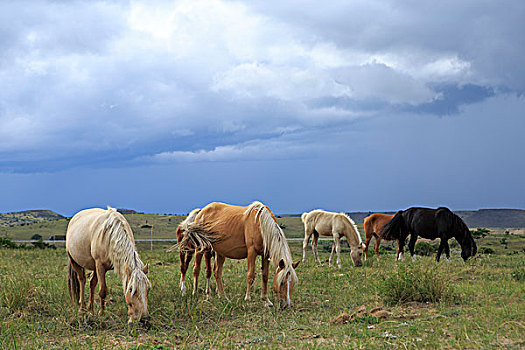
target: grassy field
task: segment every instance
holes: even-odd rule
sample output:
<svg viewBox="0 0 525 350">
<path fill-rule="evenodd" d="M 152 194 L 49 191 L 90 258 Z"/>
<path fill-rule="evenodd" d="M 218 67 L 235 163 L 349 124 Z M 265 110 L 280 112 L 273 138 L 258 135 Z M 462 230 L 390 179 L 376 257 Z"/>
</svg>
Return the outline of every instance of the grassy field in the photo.
<svg viewBox="0 0 525 350">
<path fill-rule="evenodd" d="M 368 260 L 363 268 L 351 268 L 349 255 L 343 250 L 343 268 L 316 267 L 310 249 L 305 263 L 298 267 L 299 282 L 294 291 L 294 308 L 281 311 L 275 308 L 265 308 L 257 298 L 260 292 L 260 272 L 255 279 L 253 301 L 244 301 L 246 270 L 245 261 L 226 261 L 224 274 L 225 288 L 230 300 L 218 299 L 214 293 L 208 302 L 202 295 L 181 297 L 179 283 L 178 253 L 167 253 L 164 249 L 140 250 L 141 258 L 150 264 L 150 278 L 154 288 L 150 291 L 149 306 L 152 320 L 150 329 L 126 327 L 127 312 L 119 278 L 112 272 L 108 272 L 109 300 L 106 314 L 101 317 L 77 312 L 70 302 L 66 283 L 67 259 L 64 249 L 28 250 L 0 249 L 0 349 L 57 348 L 83 349 L 88 348 L 162 349 L 176 347 L 201 348 L 220 347 L 320 348 L 345 346 L 355 348 L 520 348 L 525 346 L 525 255 L 522 251 L 525 237 L 510 235 L 501 245 L 501 237 L 489 237 L 487 243 L 494 243 L 496 254 L 484 255 L 465 263 L 459 257 L 459 253 L 453 249 L 451 260 L 437 263 L 430 257 L 420 257 L 415 263 L 409 260 L 395 262 L 392 255 L 385 255 L 378 261 L 374 258 Z M 300 245 L 294 242 L 291 246 L 295 260 L 300 258 Z M 289 230 L 294 229 L 295 220 L 279 220 Z M 322 259 L 328 258 L 328 244 L 320 249 Z M 405 303 L 395 303 L 400 294 L 407 299 Z M 428 302 L 424 296 L 436 296 Z M 147 217 L 140 216 L 139 224 Z M 413 284 L 418 290 L 409 289 Z"/>
</svg>

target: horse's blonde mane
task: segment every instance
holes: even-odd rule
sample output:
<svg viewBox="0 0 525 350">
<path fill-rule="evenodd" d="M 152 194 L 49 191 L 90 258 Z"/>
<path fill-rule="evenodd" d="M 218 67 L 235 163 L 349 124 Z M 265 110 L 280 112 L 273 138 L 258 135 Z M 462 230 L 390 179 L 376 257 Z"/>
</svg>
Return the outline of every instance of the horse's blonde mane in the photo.
<svg viewBox="0 0 525 350">
<path fill-rule="evenodd" d="M 125 218 L 115 209 L 108 206 L 107 217 L 101 226 L 98 236 L 99 244 L 108 247 L 108 256 L 112 263 L 116 272 L 122 280 L 124 293 L 131 291 L 132 296 L 137 291 L 144 295 L 146 288 L 151 287 L 151 283 L 143 271 L 144 264 L 139 257 L 135 247 L 132 230 Z"/>
<path fill-rule="evenodd" d="M 364 245 L 362 240 L 361 235 L 358 229 L 358 227 L 355 223 L 350 217 L 350 216 L 343 212 L 340 213 L 340 214 L 349 221 L 352 226 L 354 229 L 356 235 L 357 235 L 358 239 L 358 243 L 361 247 L 362 246 Z"/>
<path fill-rule="evenodd" d="M 188 225 L 194 222 L 195 218 L 201 210 L 201 208 L 197 208 L 193 210 L 192 210 L 185 219 L 180 223 L 180 227 L 184 230 L 187 226 Z"/>
<path fill-rule="evenodd" d="M 263 240 L 264 252 L 268 255 L 275 269 L 279 266 L 280 260 L 283 260 L 285 265 L 284 269 L 278 274 L 277 281 L 280 286 L 286 276 L 290 272 L 290 281 L 293 283 L 297 283 L 298 279 L 295 270 L 292 266 L 293 262 L 289 247 L 286 240 L 284 233 L 278 224 L 274 219 L 272 214 L 266 205 L 258 201 L 255 201 L 248 206 L 243 215 L 249 215 L 252 210 L 256 210 L 255 221 L 259 220 L 259 226 Z"/>
</svg>

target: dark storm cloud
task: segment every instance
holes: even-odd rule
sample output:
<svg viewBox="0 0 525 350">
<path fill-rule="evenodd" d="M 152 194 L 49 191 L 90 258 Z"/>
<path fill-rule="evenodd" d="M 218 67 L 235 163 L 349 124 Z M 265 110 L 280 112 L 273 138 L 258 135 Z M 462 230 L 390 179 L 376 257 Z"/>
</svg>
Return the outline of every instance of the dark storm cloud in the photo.
<svg viewBox="0 0 525 350">
<path fill-rule="evenodd" d="M 488 1 L 443 2 L 391 1 L 333 1 L 325 3 L 306 1 L 300 4 L 272 1 L 259 2 L 189 1 L 126 2 L 84 1 L 67 2 L 45 1 L 3 2 L 0 6 L 0 84 L 8 87 L 0 91 L 0 172 L 23 172 L 59 171 L 75 167 L 122 168 L 144 164 L 223 161 L 318 157 L 325 151 L 344 153 L 348 145 L 344 140 L 331 137 L 330 130 L 363 131 L 365 121 L 385 115 L 394 119 L 402 115 L 461 115 L 466 107 L 525 90 L 523 26 L 524 4 L 519 1 L 508 1 L 504 6 Z"/>
</svg>

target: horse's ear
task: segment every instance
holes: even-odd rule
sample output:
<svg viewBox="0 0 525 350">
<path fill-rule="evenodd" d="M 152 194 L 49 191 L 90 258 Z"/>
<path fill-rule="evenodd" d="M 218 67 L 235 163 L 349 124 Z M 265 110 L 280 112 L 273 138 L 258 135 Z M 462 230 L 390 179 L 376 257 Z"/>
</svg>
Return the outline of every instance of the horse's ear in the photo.
<svg viewBox="0 0 525 350">
<path fill-rule="evenodd" d="M 280 269 L 284 269 L 285 267 L 285 263 L 283 259 L 282 258 L 279 262 L 279 267 Z"/>
<path fill-rule="evenodd" d="M 301 262 L 301 260 L 300 260 L 296 261 L 296 262 L 292 264 L 293 268 L 296 269 L 297 267 Z"/>
<path fill-rule="evenodd" d="M 149 263 L 148 263 L 143 267 L 142 271 L 143 269 L 144 274 L 148 274 L 149 270 Z"/>
</svg>

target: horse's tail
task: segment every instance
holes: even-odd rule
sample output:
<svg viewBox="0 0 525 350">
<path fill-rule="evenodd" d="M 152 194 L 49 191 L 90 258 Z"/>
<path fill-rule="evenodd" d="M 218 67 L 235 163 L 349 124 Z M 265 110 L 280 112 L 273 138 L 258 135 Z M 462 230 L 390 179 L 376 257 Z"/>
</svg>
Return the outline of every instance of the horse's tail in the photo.
<svg viewBox="0 0 525 350">
<path fill-rule="evenodd" d="M 405 226 L 404 220 L 402 215 L 402 211 L 398 211 L 392 219 L 385 225 L 383 227 L 380 234 L 380 237 L 386 240 L 394 240 L 400 238 L 403 230 Z"/>
<path fill-rule="evenodd" d="M 212 245 L 220 240 L 220 237 L 221 236 L 208 229 L 207 225 L 192 223 L 187 226 L 182 235 L 182 239 L 178 243 L 177 245 L 180 251 L 194 251 L 198 253 L 212 249 Z"/>
<path fill-rule="evenodd" d="M 68 272 L 68 287 L 70 296 L 72 300 L 75 305 L 78 305 L 80 298 L 80 285 L 77 272 L 74 270 L 73 265 L 72 259 L 73 258 L 69 257 Z"/>
<path fill-rule="evenodd" d="M 301 220 L 304 224 L 305 223 L 306 217 L 308 213 L 306 212 L 304 212 L 301 216 Z"/>
</svg>

